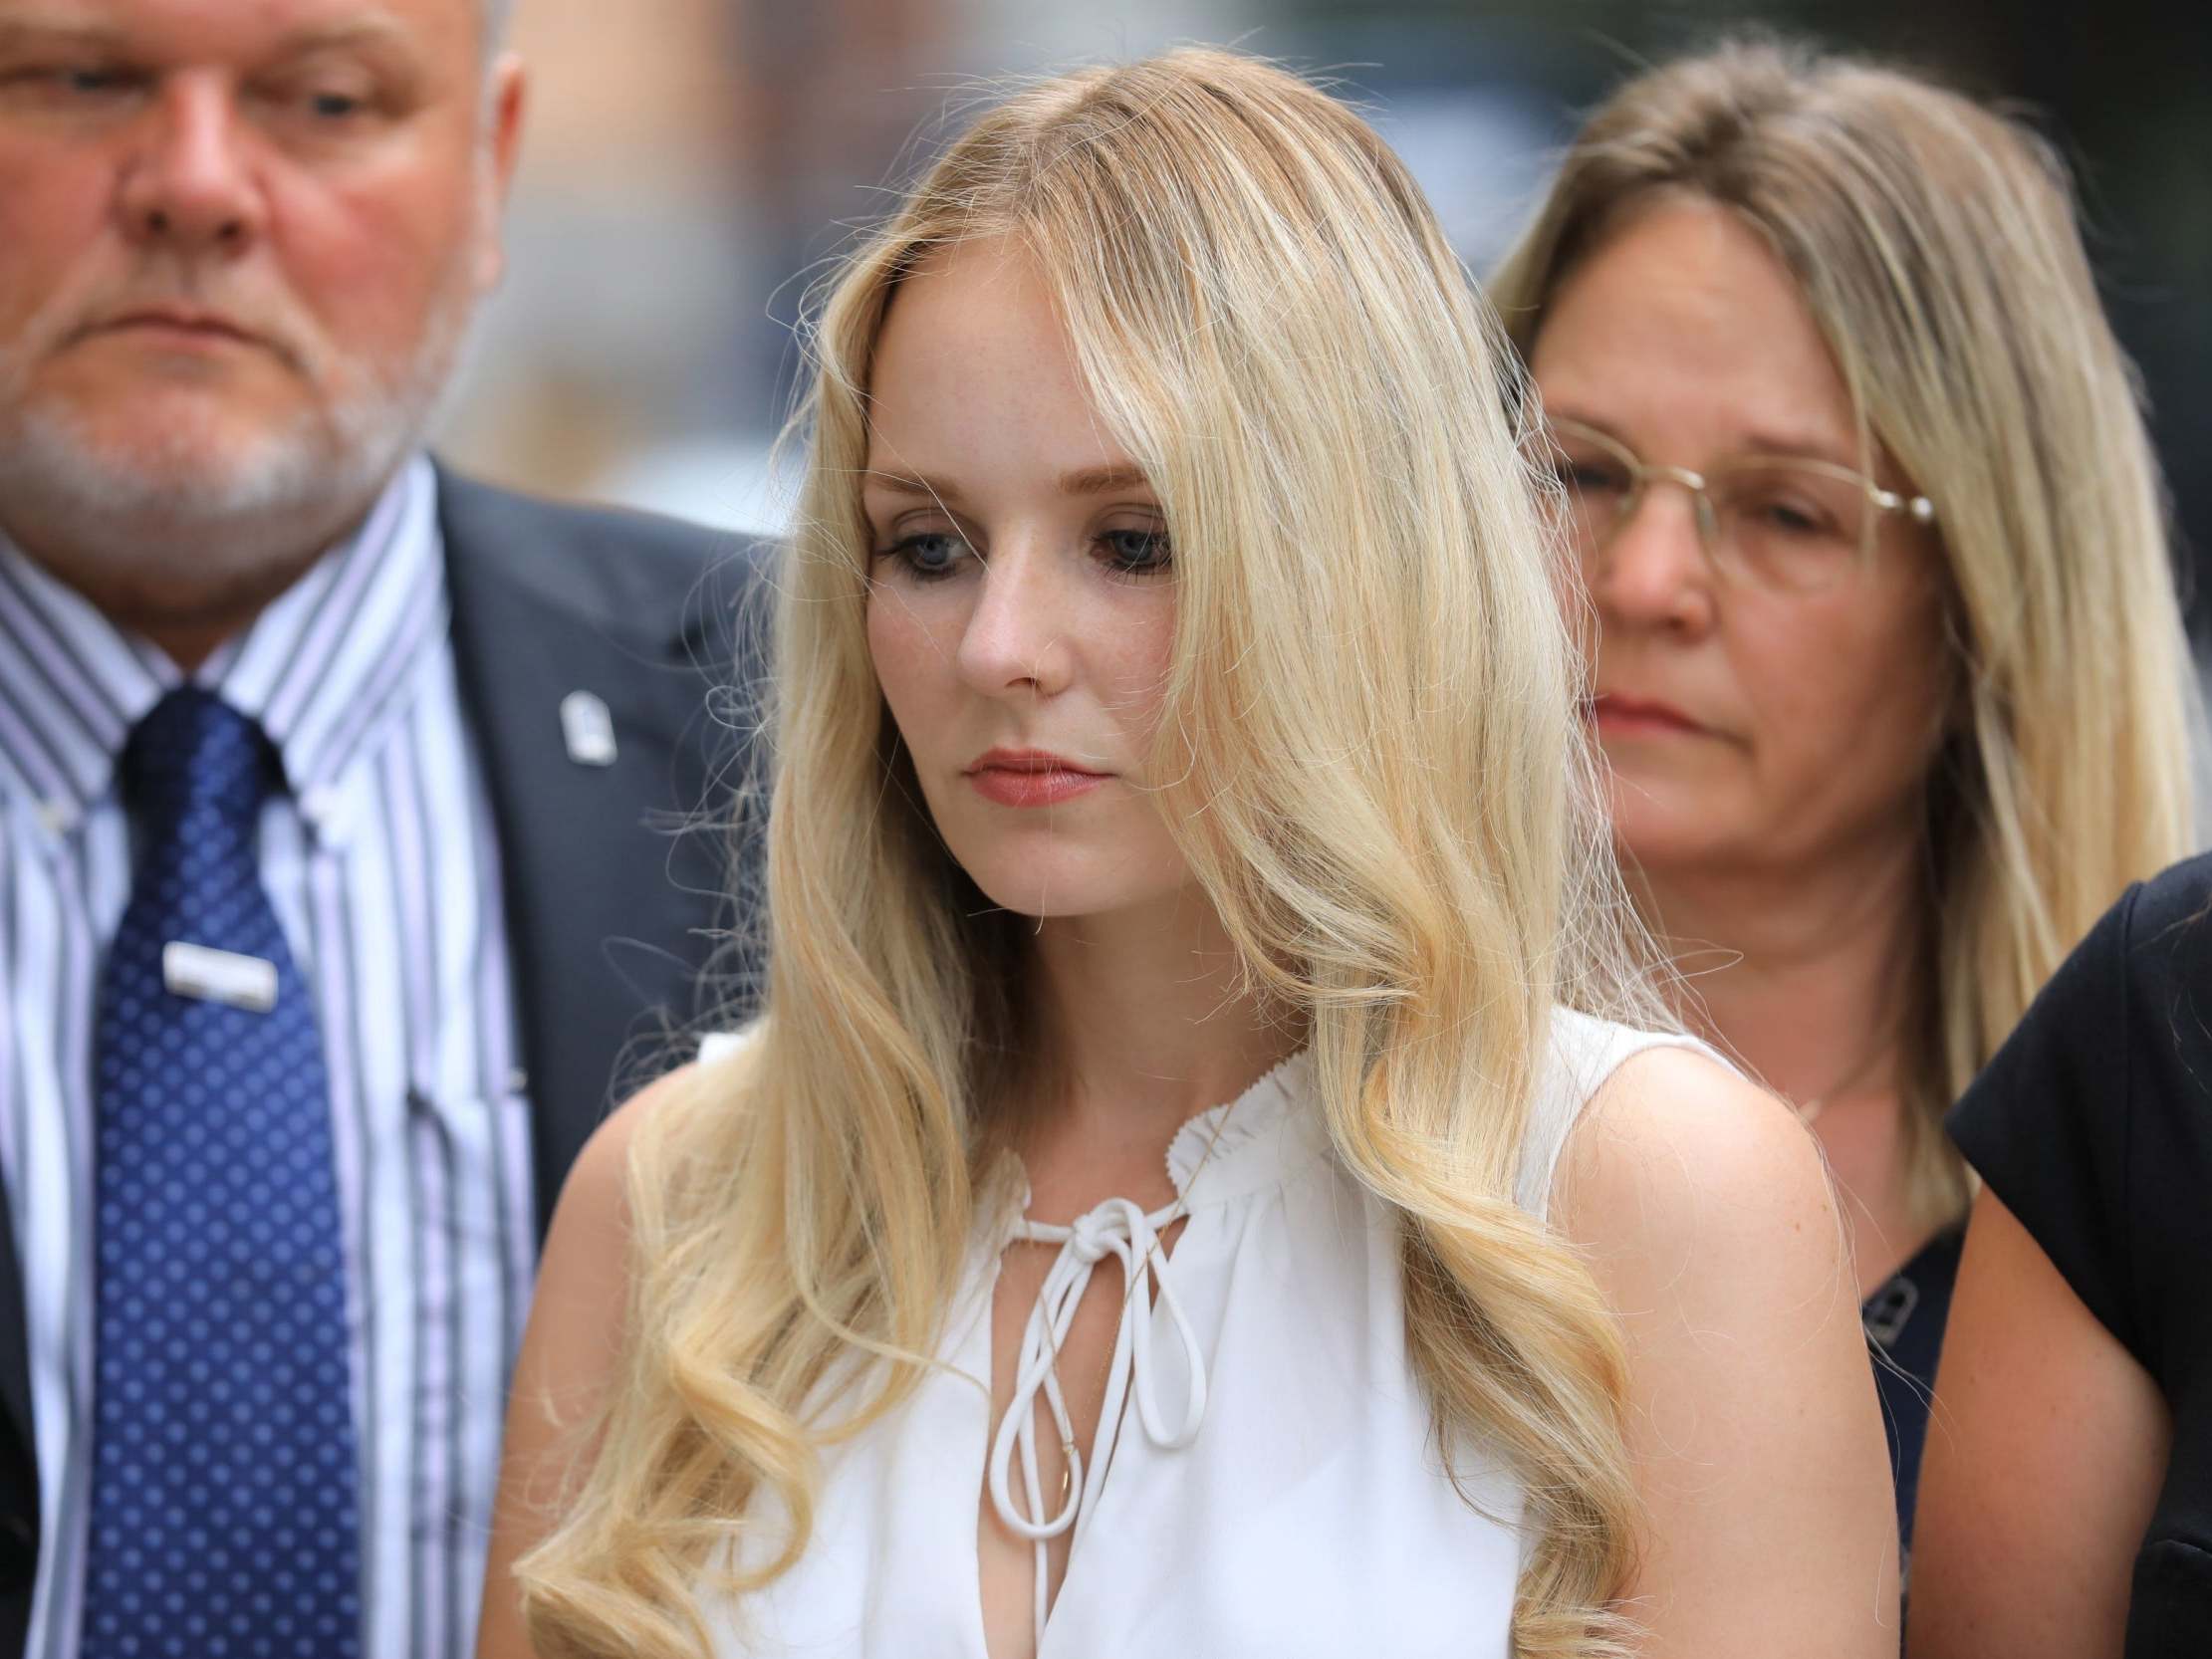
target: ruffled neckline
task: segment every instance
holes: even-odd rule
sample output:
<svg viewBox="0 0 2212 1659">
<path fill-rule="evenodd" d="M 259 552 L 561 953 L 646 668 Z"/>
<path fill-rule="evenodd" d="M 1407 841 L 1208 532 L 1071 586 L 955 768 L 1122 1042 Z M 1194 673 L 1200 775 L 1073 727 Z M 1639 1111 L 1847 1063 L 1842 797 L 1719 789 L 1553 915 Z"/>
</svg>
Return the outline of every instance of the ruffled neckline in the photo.
<svg viewBox="0 0 2212 1659">
<path fill-rule="evenodd" d="M 1179 1124 L 1164 1153 L 1165 1170 L 1176 1196 L 1173 1206 L 1187 1211 L 1222 1203 L 1281 1184 L 1328 1152 L 1330 1141 L 1311 1085 L 1311 1051 L 1300 1050 L 1271 1068 L 1233 1099 L 1202 1110 Z M 1019 1155 L 1002 1153 L 1000 1202 L 986 1207 L 998 1219 L 987 1228 L 990 1243 L 1000 1249 L 1027 1218 L 1033 1194 Z"/>
<path fill-rule="evenodd" d="M 1165 1154 L 1166 1172 L 1181 1202 L 1188 1207 L 1219 1203 L 1276 1185 L 1310 1164 L 1329 1147 L 1326 1127 L 1313 1094 L 1311 1052 L 1301 1049 L 1273 1067 L 1232 1100 L 1207 1108 L 1184 1121 L 1171 1138 Z"/>
</svg>

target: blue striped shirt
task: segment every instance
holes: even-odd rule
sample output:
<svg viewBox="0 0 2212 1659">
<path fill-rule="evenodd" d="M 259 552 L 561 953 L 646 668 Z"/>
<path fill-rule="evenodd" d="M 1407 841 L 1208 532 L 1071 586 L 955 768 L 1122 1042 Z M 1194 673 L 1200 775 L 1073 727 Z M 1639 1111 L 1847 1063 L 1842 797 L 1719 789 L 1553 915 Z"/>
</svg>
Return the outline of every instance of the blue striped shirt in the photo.
<svg viewBox="0 0 2212 1659">
<path fill-rule="evenodd" d="M 362 1457 L 364 1652 L 379 1659 L 465 1659 L 472 1649 L 505 1387 L 531 1285 L 534 1239 L 528 1108 L 518 1060 L 494 822 L 455 676 L 434 471 L 419 457 L 402 469 L 358 533 L 324 558 L 191 676 L 261 723 L 280 753 L 288 786 L 266 805 L 259 852 L 264 881 L 318 1006 L 327 1056 L 350 1292 L 353 1402 Z M 24 1275 L 43 1540 L 28 1652 L 35 1659 L 74 1659 L 81 1614 L 92 1421 L 93 1009 L 101 959 L 127 902 L 132 848 L 115 771 L 130 727 L 181 679 L 173 664 L 0 539 L 0 1156 Z"/>
</svg>

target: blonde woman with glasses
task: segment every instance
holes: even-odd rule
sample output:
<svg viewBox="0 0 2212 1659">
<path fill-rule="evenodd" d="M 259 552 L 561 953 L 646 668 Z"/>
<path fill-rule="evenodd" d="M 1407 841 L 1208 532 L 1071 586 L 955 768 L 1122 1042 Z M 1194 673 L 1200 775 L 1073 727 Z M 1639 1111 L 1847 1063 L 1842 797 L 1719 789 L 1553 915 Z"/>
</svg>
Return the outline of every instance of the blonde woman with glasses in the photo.
<svg viewBox="0 0 2212 1659">
<path fill-rule="evenodd" d="M 1507 357 L 1418 190 L 1371 129 L 1323 92 L 1250 59 L 1199 50 L 1041 83 L 979 119 L 848 265 L 821 314 L 803 523 L 780 589 L 767 1012 L 735 1050 L 664 1081 L 609 1123 L 563 1196 L 516 1388 L 483 1650 L 485 1655 L 1473 1655 L 1867 1658 L 1896 1651 L 1890 1487 L 1839 1222 L 1812 1140 L 1784 1108 L 1678 1035 L 1657 1034 L 1575 709 L 1578 675 L 1522 455 L 1497 392 Z"/>
<path fill-rule="evenodd" d="M 1584 126 L 1533 226 L 1491 289 L 1550 418 L 1544 452 L 1588 596 L 1579 610 L 1594 681 L 1587 713 L 1608 763 L 1614 830 L 1643 912 L 1684 971 L 1686 1020 L 1799 1106 L 1843 1187 L 1867 1332 L 1891 1361 L 1880 1370 L 1905 1536 L 1968 1194 L 1967 1168 L 1942 1135 L 1941 1113 L 2003 1041 L 2058 963 L 2121 889 L 2189 848 L 2192 680 L 2176 602 L 2158 480 L 2130 374 L 2100 313 L 2059 164 L 2023 127 L 1901 73 L 1767 44 L 1740 44 L 1659 68 L 1625 85 Z"/>
</svg>

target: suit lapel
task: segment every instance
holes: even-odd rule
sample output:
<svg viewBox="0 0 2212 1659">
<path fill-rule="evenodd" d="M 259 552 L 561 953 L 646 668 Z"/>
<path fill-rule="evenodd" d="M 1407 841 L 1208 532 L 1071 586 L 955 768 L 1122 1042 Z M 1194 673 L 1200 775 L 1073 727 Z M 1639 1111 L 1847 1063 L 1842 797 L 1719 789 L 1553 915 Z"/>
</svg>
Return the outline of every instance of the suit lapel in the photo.
<svg viewBox="0 0 2212 1659">
<path fill-rule="evenodd" d="M 11 1203 L 4 1187 L 0 1187 L 0 1403 L 26 1449 L 36 1446 L 31 1403 L 26 1309 L 20 1264 L 16 1250 Z"/>
<path fill-rule="evenodd" d="M 654 1027 L 643 1012 L 660 1011 L 661 1049 L 672 1022 L 687 1019 L 721 880 L 697 834 L 676 835 L 675 824 L 704 801 L 708 782 L 699 756 L 706 684 L 679 629 L 586 615 L 514 577 L 513 547 L 491 558 L 474 508 L 492 493 L 445 478 L 442 495 L 459 680 L 480 741 L 500 842 L 507 927 L 534 1123 L 534 1157 L 541 1237 L 568 1166 L 612 1103 L 615 1060 L 642 1065 L 655 1058 Z M 611 765 L 573 759 L 562 716 L 564 700 L 581 691 L 603 703 L 614 742 Z M 517 506 L 507 530 L 527 532 L 538 512 Z M 561 549 L 521 549 L 527 558 L 555 559 Z"/>
</svg>

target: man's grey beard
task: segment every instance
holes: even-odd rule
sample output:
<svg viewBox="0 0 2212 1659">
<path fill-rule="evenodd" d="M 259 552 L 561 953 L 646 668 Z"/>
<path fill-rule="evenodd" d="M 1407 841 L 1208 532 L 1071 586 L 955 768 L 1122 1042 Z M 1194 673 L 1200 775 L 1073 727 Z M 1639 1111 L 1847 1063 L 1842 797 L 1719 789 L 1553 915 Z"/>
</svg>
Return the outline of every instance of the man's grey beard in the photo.
<svg viewBox="0 0 2212 1659">
<path fill-rule="evenodd" d="M 204 576 L 212 587 L 225 585 L 269 562 L 317 551 L 271 546 L 269 531 L 276 526 L 330 523 L 367 508 L 441 412 L 464 352 L 476 297 L 459 275 L 439 298 L 412 358 L 396 378 L 375 377 L 325 408 L 306 411 L 284 427 L 258 435 L 247 449 L 211 465 L 203 433 L 177 432 L 170 441 L 133 444 L 126 454 L 97 440 L 90 423 L 71 413 L 23 404 L 23 365 L 0 351 L 0 523 L 12 519 L 71 526 L 69 557 L 83 574 Z"/>
</svg>

